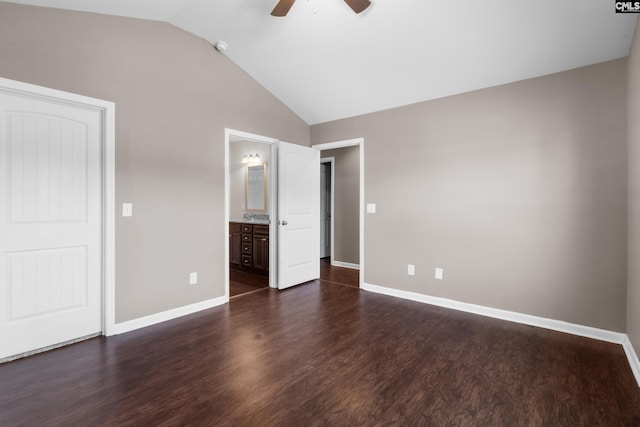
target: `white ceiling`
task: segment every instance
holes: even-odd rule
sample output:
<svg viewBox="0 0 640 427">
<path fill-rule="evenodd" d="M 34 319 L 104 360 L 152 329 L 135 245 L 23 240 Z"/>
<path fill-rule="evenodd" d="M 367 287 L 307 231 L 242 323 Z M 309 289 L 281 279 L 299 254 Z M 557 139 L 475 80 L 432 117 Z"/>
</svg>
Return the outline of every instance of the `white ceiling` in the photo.
<svg viewBox="0 0 640 427">
<path fill-rule="evenodd" d="M 223 39 L 229 46 L 226 55 L 287 105 L 310 125 L 539 76 L 622 57 L 628 54 L 636 19 L 634 14 L 615 14 L 612 0 L 461 0 L 454 2 L 439 0 L 372 0 L 373 6 L 358 16 L 341 0 L 297 0 L 286 18 L 277 18 L 269 15 L 278 0 L 11 0 L 18 3 L 78 10 L 166 21 L 213 42 Z"/>
</svg>

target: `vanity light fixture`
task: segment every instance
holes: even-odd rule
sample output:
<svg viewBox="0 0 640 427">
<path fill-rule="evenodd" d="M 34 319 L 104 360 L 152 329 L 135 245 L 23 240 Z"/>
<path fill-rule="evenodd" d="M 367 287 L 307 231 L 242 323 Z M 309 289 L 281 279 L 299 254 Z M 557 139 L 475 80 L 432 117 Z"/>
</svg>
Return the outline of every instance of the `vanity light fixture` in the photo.
<svg viewBox="0 0 640 427">
<path fill-rule="evenodd" d="M 257 164 L 261 164 L 262 162 L 258 153 L 254 154 L 249 154 L 244 156 L 241 163 L 246 164 L 252 163 Z"/>
</svg>

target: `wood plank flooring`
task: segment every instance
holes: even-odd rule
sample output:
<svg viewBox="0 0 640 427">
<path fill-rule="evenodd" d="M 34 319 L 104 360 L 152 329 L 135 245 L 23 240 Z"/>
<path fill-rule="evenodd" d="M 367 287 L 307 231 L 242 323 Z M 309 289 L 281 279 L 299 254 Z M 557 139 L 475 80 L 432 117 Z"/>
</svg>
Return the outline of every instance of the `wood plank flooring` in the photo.
<svg viewBox="0 0 640 427">
<path fill-rule="evenodd" d="M 230 297 L 235 297 L 260 290 L 268 288 L 269 284 L 269 280 L 268 276 L 263 276 L 238 270 L 230 269 Z M 332 266 L 329 258 L 320 259 L 320 276 L 321 280 L 353 287 L 359 287 L 359 271 L 352 269 Z"/>
<path fill-rule="evenodd" d="M 320 260 L 320 280 L 353 287 L 359 287 L 359 270 L 340 267 L 335 267 L 331 265 L 330 258 L 324 258 Z"/>
<path fill-rule="evenodd" d="M 229 289 L 230 293 L 230 297 L 235 297 L 247 293 L 262 289 L 268 288 L 269 284 L 269 277 L 231 269 L 229 273 L 230 275 Z"/>
<path fill-rule="evenodd" d="M 0 366 L 0 426 L 361 426 L 387 425 L 534 426 L 640 426 L 640 393 L 621 346 L 366 292 L 322 280 L 281 291 L 269 289 L 233 299 L 230 304 L 115 337 L 95 339 Z"/>
</svg>

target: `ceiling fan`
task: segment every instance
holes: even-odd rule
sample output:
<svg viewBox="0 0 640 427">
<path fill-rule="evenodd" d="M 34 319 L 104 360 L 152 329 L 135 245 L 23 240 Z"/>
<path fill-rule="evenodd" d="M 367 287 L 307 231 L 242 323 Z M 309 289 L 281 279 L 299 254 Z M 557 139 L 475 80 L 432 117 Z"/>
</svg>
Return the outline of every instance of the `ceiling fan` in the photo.
<svg viewBox="0 0 640 427">
<path fill-rule="evenodd" d="M 271 13 L 272 16 L 282 17 L 286 16 L 288 12 L 296 0 L 279 0 L 278 4 L 275 7 Z M 369 0 L 344 0 L 347 4 L 357 15 L 369 7 L 371 3 Z"/>
</svg>

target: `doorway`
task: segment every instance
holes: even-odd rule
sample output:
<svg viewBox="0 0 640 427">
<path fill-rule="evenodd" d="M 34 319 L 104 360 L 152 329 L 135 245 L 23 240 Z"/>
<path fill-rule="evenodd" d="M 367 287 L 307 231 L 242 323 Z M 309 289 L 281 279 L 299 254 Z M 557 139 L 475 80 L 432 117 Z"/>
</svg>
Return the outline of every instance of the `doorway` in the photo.
<svg viewBox="0 0 640 427">
<path fill-rule="evenodd" d="M 271 173 L 269 174 L 267 196 L 271 202 L 268 204 L 269 224 L 269 286 L 280 290 L 306 282 L 320 278 L 320 150 L 358 145 L 360 170 L 359 189 L 360 219 L 359 248 L 360 260 L 363 253 L 362 222 L 364 193 L 363 188 L 363 176 L 364 142 L 362 138 L 310 147 L 283 142 L 276 139 L 225 128 L 225 234 L 226 238 L 225 253 L 225 298 L 228 303 L 230 297 L 229 284 L 229 266 L 231 250 L 229 221 L 230 217 L 230 146 L 234 141 L 245 140 L 269 144 L 271 148 Z M 362 287 L 362 275 L 358 282 Z"/>
<path fill-rule="evenodd" d="M 258 135 L 230 129 L 225 129 L 225 279 L 225 300 L 229 302 L 230 294 L 229 288 L 230 234 L 230 144 L 240 140 L 252 141 L 270 145 L 271 164 L 266 193 L 268 200 L 268 215 L 269 287 L 282 289 L 319 278 L 320 270 L 318 253 L 319 229 L 319 150 Z"/>
<path fill-rule="evenodd" d="M 330 229 L 330 266 L 359 270 L 359 284 L 361 288 L 364 280 L 364 138 L 355 139 L 314 145 L 312 147 L 321 150 L 321 157 L 324 164 L 331 164 L 331 199 L 330 203 L 331 207 L 330 220 L 327 224 Z"/>
<path fill-rule="evenodd" d="M 226 262 L 226 298 L 231 298 L 277 286 L 274 264 L 275 240 L 272 219 L 275 215 L 275 206 L 276 198 L 273 190 L 275 183 L 275 145 L 278 141 L 274 139 L 227 129 L 226 142 L 226 225 L 228 238 L 227 249 L 228 258 Z"/>
<path fill-rule="evenodd" d="M 333 187 L 334 180 L 333 175 L 334 169 L 333 164 L 336 159 L 332 157 L 326 158 L 321 156 L 320 173 L 320 259 L 331 258 L 333 243 L 332 239 L 333 229 L 333 208 L 334 204 L 333 197 L 334 192 Z"/>
</svg>

